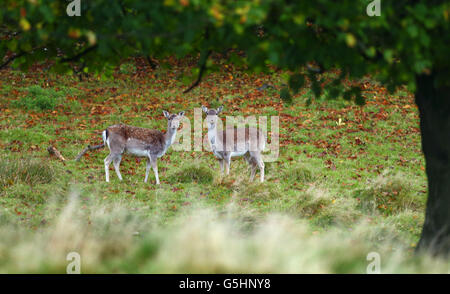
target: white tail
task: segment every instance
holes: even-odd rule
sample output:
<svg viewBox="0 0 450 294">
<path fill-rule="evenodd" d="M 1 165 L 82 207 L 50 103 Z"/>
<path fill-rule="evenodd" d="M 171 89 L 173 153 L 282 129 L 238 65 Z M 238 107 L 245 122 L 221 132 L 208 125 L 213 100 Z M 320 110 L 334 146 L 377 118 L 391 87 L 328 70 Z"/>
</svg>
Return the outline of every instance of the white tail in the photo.
<svg viewBox="0 0 450 294">
<path fill-rule="evenodd" d="M 217 109 L 209 109 L 203 105 L 202 107 L 203 111 L 207 114 L 206 120 L 208 125 L 208 140 L 214 154 L 219 160 L 222 172 L 223 172 L 225 166 L 225 174 L 229 174 L 231 158 L 234 157 L 243 156 L 250 165 L 251 169 L 250 181 L 253 181 L 256 171 L 257 166 L 260 171 L 260 182 L 264 182 L 264 163 L 262 159 L 262 153 L 265 147 L 265 138 L 263 132 L 253 127 L 235 128 L 225 128 L 225 130 L 218 130 L 217 128 L 218 114 L 222 111 L 223 107 L 222 106 Z"/>
<path fill-rule="evenodd" d="M 105 166 L 106 182 L 109 182 L 109 166 L 112 161 L 119 180 L 123 180 L 119 168 L 123 153 L 127 153 L 141 157 L 147 157 L 147 161 L 146 172 L 144 182 L 147 182 L 150 166 L 153 168 L 157 184 L 160 184 L 157 165 L 157 158 L 162 157 L 173 142 L 174 142 L 181 118 L 185 115 L 183 111 L 178 114 L 170 114 L 166 111 L 163 112 L 168 121 L 167 130 L 165 134 L 159 131 L 150 129 L 142 128 L 121 124 L 110 126 L 102 133 L 102 137 L 105 144 L 109 149 L 111 153 L 104 160 Z"/>
</svg>

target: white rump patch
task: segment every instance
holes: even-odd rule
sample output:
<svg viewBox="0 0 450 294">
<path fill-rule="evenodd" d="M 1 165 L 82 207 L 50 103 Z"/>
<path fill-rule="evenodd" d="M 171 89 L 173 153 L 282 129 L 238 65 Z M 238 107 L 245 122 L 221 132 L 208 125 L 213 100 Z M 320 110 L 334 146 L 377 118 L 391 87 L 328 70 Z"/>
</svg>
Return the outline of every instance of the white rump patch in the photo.
<svg viewBox="0 0 450 294">
<path fill-rule="evenodd" d="M 106 135 L 106 131 L 105 129 L 102 133 L 102 138 L 104 142 L 104 144 L 108 146 L 109 150 L 110 149 L 109 138 L 107 140 Z"/>
</svg>

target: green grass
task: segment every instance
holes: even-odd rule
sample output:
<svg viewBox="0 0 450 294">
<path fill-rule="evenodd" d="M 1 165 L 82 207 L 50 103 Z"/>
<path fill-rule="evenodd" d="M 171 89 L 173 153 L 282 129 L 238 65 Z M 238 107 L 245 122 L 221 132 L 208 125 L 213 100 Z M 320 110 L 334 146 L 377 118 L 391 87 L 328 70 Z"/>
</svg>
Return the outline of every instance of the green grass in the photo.
<svg viewBox="0 0 450 294">
<path fill-rule="evenodd" d="M 0 192 L 1 190 L 19 183 L 25 184 L 31 187 L 40 184 L 51 183 L 56 176 L 55 168 L 49 164 L 48 161 L 34 160 L 29 158 L 19 159 L 21 158 L 14 159 L 0 158 Z"/>
<path fill-rule="evenodd" d="M 232 81 L 226 72 L 207 75 L 199 87 L 185 95 L 177 79 L 185 69 L 181 64 L 138 75 L 139 69 L 133 64 L 118 69 L 115 80 L 102 81 L 93 77 L 80 81 L 75 77 L 41 73 L 40 79 L 54 83 L 40 91 L 35 77 L 26 78 L 14 71 L 1 71 L 0 80 L 0 142 L 3 152 L 0 165 L 0 272 L 31 273 L 65 273 L 67 252 L 75 251 L 81 253 L 83 273 L 137 273 L 300 272 L 365 273 L 368 253 L 376 250 L 382 257 L 382 272 L 448 272 L 448 263 L 423 256 L 413 256 L 424 218 L 426 179 L 418 129 L 418 116 L 412 96 L 404 90 L 391 95 L 379 88 L 379 84 L 366 78 L 377 90 L 364 92 L 369 104 L 360 107 L 343 100 L 329 100 L 328 93 L 316 101 L 307 85 L 292 97 L 294 104 L 284 104 L 278 94 L 284 82 L 282 74 L 247 74 L 235 69 Z M 111 165 L 111 183 L 105 183 L 103 160 L 108 152 L 104 148 L 90 153 L 78 162 L 72 160 L 88 144 L 95 145 L 101 143 L 101 131 L 108 126 L 120 122 L 162 130 L 167 126 L 161 110 L 176 112 L 184 110 L 193 125 L 193 108 L 203 105 L 214 107 L 224 104 L 224 115 L 280 115 L 280 151 L 278 161 L 266 163 L 266 183 L 249 182 L 250 170 L 243 159 L 233 159 L 229 176 L 221 175 L 217 160 L 207 151 L 180 152 L 170 149 L 158 162 L 161 185 L 156 187 L 152 171 L 148 183 L 144 183 L 145 160 L 125 155 L 121 164 L 122 182 L 118 180 Z M 46 148 L 52 144 L 68 159 L 65 164 L 49 156 Z M 273 84 L 276 88 L 260 92 L 255 89 L 263 83 Z M 52 105 L 36 103 L 29 97 L 39 97 Z M 30 88 L 37 92 L 35 96 L 30 95 Z"/>
<path fill-rule="evenodd" d="M 207 184 L 213 182 L 214 176 L 212 170 L 208 167 L 204 165 L 193 164 L 185 166 L 173 174 L 168 177 L 169 182 L 176 183 L 190 183 Z"/>
<path fill-rule="evenodd" d="M 13 105 L 18 108 L 22 108 L 28 110 L 36 110 L 40 111 L 53 110 L 58 104 L 61 98 L 61 94 L 54 90 L 55 89 L 42 88 L 39 86 L 30 86 L 24 89 L 27 93 L 24 97 L 23 95 L 19 100 L 13 102 Z"/>
<path fill-rule="evenodd" d="M 404 175 L 399 174 L 388 176 L 388 172 L 384 172 L 364 189 L 356 191 L 355 196 L 359 198 L 360 202 L 360 207 L 368 212 L 378 211 L 384 214 L 389 215 L 406 210 L 423 210 L 425 206 L 424 199 L 415 195 L 411 189 L 412 184 L 408 183 L 407 179 Z"/>
<path fill-rule="evenodd" d="M 126 75 L 133 74 L 136 72 L 136 66 L 132 63 L 124 63 L 120 65 L 119 72 Z"/>
</svg>

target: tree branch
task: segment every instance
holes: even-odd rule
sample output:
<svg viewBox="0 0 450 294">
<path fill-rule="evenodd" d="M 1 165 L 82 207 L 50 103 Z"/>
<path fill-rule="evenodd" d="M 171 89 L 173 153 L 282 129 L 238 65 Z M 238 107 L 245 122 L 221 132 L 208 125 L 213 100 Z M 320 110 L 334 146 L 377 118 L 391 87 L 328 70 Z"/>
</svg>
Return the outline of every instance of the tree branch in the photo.
<svg viewBox="0 0 450 294">
<path fill-rule="evenodd" d="M 75 159 L 75 161 L 79 161 L 84 155 L 87 151 L 89 151 L 99 149 L 104 147 L 105 146 L 104 144 L 100 144 L 100 145 L 91 146 L 89 145 L 80 152 Z"/>
<path fill-rule="evenodd" d="M 157 68 L 158 65 L 157 64 L 153 59 L 151 56 L 147 55 L 146 57 L 147 61 L 149 64 L 151 68 L 152 70 L 153 68 L 153 70 Z"/>
<path fill-rule="evenodd" d="M 22 53 L 15 54 L 6 60 L 4 63 L 0 65 L 0 70 L 5 69 L 8 64 L 17 58 L 18 58 L 26 54 L 26 52 L 20 52 Z"/>
<path fill-rule="evenodd" d="M 89 47 L 74 56 L 61 59 L 61 62 L 67 62 L 76 61 L 80 59 L 81 57 L 94 50 L 98 47 L 98 45 L 94 45 L 94 46 Z"/>
<path fill-rule="evenodd" d="M 206 68 L 206 64 L 209 57 L 211 53 L 211 49 L 206 52 L 206 54 L 202 60 L 201 58 L 200 70 L 197 79 L 190 87 L 183 91 L 183 94 L 185 94 L 189 92 L 194 88 L 198 86 L 201 80 L 203 75 Z"/>
</svg>

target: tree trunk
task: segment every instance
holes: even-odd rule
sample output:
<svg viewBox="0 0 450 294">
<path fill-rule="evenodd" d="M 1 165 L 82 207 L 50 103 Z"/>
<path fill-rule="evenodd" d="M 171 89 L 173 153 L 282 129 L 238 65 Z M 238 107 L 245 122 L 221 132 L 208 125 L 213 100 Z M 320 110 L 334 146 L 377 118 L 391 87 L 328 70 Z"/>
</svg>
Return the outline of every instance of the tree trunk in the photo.
<svg viewBox="0 0 450 294">
<path fill-rule="evenodd" d="M 440 87 L 435 86 L 437 82 L 435 74 L 417 76 L 416 81 L 417 88 L 415 95 L 420 115 L 420 126 L 422 138 L 422 147 L 425 158 L 426 166 L 426 173 L 428 180 L 428 195 L 425 219 L 420 240 L 417 249 L 418 252 L 428 252 L 434 255 L 440 255 L 449 256 L 450 250 L 450 89 L 444 86 Z"/>
</svg>

